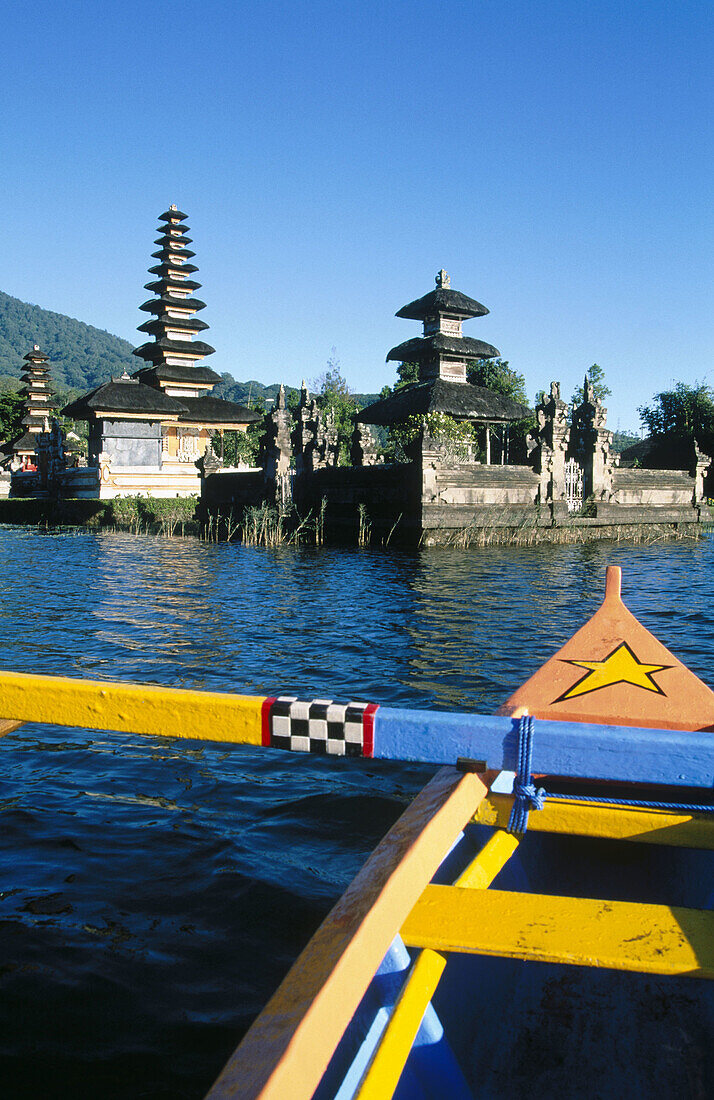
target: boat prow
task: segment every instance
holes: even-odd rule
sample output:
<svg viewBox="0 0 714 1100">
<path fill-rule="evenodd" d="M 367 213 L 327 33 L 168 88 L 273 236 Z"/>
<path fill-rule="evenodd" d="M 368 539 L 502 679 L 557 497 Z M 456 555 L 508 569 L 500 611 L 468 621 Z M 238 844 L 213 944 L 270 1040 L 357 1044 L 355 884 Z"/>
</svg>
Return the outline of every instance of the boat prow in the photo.
<svg viewBox="0 0 714 1100">
<path fill-rule="evenodd" d="M 526 712 L 538 718 L 678 730 L 714 730 L 714 693 L 634 617 L 621 600 L 621 568 L 612 566 L 607 568 L 605 597 L 601 606 L 588 622 L 524 684 L 514 692 L 497 713 L 508 715 Z"/>
</svg>

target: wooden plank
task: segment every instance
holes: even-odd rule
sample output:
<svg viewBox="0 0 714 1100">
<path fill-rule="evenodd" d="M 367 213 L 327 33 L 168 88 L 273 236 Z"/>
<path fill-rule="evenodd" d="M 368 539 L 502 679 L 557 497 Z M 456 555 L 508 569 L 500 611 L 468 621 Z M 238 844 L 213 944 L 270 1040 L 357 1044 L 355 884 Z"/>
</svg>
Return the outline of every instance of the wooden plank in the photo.
<svg viewBox="0 0 714 1100">
<path fill-rule="evenodd" d="M 343 1033 L 395 935 L 461 830 L 472 816 L 493 776 L 462 775 L 452 769 L 442 769 L 415 799 L 378 847 L 304 950 L 260 1016 L 256 1020 L 208 1094 L 207 1100 L 286 1100 L 310 1100 Z"/>
<path fill-rule="evenodd" d="M 443 955 L 428 949 L 420 952 L 401 991 L 379 1045 L 362 1081 L 355 1095 L 355 1100 L 391 1100 L 400 1078 L 430 1000 L 446 965 L 446 960 Z"/>
<path fill-rule="evenodd" d="M 640 783 L 711 788 L 714 784 L 714 737 L 711 732 L 610 726 L 543 720 L 536 720 L 533 741 L 532 770 L 534 774 L 567 776 Z M 515 771 L 517 767 L 517 720 L 511 717 L 412 711 L 379 706 L 374 720 L 374 756 L 378 758 L 454 764 L 461 758 L 483 761 L 489 769 Z"/>
<path fill-rule="evenodd" d="M 462 888 L 481 889 L 487 889 L 518 846 L 520 838 L 504 831 L 497 831 L 489 839 L 478 854 L 456 880 L 454 886 Z M 478 810 L 474 818 L 478 819 Z"/>
<path fill-rule="evenodd" d="M 0 675 L 0 713 L 23 722 L 39 722 L 64 726 L 216 741 L 260 744 L 262 698 L 128 683 L 84 680 L 2 671 Z"/>
<path fill-rule="evenodd" d="M 0 737 L 4 736 L 12 732 L 21 727 L 24 723 L 17 721 L 15 721 L 0 719 Z"/>
<path fill-rule="evenodd" d="M 77 680 L 19 672 L 0 672 L 0 713 L 19 722 L 38 722 L 158 736 L 180 737 L 260 745 L 263 697 L 183 690 L 151 684 Z M 714 737 L 705 731 L 695 731 L 588 725 L 581 723 L 541 722 L 536 723 L 532 761 L 533 772 L 629 782 L 712 788 L 714 784 Z M 488 769 L 516 769 L 518 718 L 407 710 L 380 706 L 374 716 L 374 756 L 381 759 L 422 761 L 430 763 L 456 763 L 460 757 L 484 760 Z"/>
<path fill-rule="evenodd" d="M 0 672 L 0 712 L 12 719 L 86 728 L 260 745 L 263 698 L 117 682 L 77 680 L 12 672 Z M 533 771 L 540 774 L 585 777 L 629 782 L 712 788 L 714 784 L 714 738 L 712 733 L 537 721 L 534 736 Z M 483 760 L 491 770 L 516 769 L 518 718 L 412 711 L 380 707 L 375 712 L 373 754 L 376 758 L 454 764 L 462 757 Z"/>
<path fill-rule="evenodd" d="M 656 905 L 497 891 L 476 891 L 429 885 L 407 919 L 401 933 L 406 946 L 410 947 L 598 967 L 659 974 L 714 978 L 714 912 Z"/>
<path fill-rule="evenodd" d="M 616 805 L 586 803 L 575 800 L 547 798 L 543 810 L 531 812 L 528 825 L 530 831 L 620 839 L 643 843 L 706 849 L 714 849 L 714 813 L 675 812 L 661 809 L 625 807 Z M 491 793 L 480 805 L 474 818 L 477 823 L 493 826 L 503 829 L 507 827 L 513 802 L 512 796 Z"/>
</svg>

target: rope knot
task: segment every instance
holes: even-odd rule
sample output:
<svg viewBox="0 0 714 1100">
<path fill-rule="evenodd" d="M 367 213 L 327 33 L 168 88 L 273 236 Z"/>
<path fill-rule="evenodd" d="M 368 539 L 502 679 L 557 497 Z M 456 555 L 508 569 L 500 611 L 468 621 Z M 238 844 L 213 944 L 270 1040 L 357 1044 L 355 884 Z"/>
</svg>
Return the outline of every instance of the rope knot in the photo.
<svg viewBox="0 0 714 1100">
<path fill-rule="evenodd" d="M 531 776 L 529 783 L 524 783 L 516 776 L 513 786 L 513 792 L 515 797 L 520 800 L 527 802 L 529 809 L 540 810 L 544 808 L 546 797 L 546 791 L 542 788 L 536 788 Z"/>
<path fill-rule="evenodd" d="M 518 730 L 518 767 L 513 786 L 514 801 L 508 825 L 508 831 L 517 834 L 524 834 L 527 828 L 529 812 L 532 809 L 539 810 L 543 809 L 546 797 L 544 788 L 536 788 L 531 772 L 532 745 L 534 729 L 534 719 L 530 716 L 523 716 L 520 720 Z"/>
</svg>

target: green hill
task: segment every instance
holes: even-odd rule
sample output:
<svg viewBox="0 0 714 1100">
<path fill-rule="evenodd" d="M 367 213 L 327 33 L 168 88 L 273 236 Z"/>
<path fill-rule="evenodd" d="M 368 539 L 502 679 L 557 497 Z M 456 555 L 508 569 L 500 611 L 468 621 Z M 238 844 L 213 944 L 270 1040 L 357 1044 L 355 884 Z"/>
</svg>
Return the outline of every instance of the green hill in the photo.
<svg viewBox="0 0 714 1100">
<path fill-rule="evenodd" d="M 36 342 L 49 357 L 52 379 L 61 387 L 86 390 L 100 384 L 113 375 L 120 375 L 124 369 L 133 370 L 137 369 L 137 360 L 132 355 L 132 345 L 127 341 L 70 317 L 30 304 L 0 292 L 0 374 L 3 382 L 19 378 L 22 368 L 22 358 Z"/>
<path fill-rule="evenodd" d="M 132 345 L 127 341 L 70 317 L 22 301 L 0 291 L 0 390 L 19 388 L 24 356 L 36 342 L 49 357 L 52 382 L 62 396 L 65 390 L 84 392 L 121 373 L 125 368 L 131 373 L 143 365 L 132 354 Z M 239 382 L 225 372 L 214 391 L 215 396 L 263 408 L 272 407 L 279 390 L 279 382 L 266 386 L 257 381 Z M 354 395 L 360 407 L 376 399 L 376 395 Z"/>
</svg>

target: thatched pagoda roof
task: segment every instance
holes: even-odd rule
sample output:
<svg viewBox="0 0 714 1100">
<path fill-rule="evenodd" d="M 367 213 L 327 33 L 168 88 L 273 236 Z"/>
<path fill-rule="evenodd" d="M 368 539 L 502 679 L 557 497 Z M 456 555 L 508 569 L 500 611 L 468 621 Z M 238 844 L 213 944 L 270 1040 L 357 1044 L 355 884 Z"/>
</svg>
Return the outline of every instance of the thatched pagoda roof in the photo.
<svg viewBox="0 0 714 1100">
<path fill-rule="evenodd" d="M 162 337 L 156 341 L 147 343 L 133 350 L 134 355 L 145 360 L 156 363 L 162 362 L 166 355 L 179 354 L 195 359 L 214 353 L 215 349 L 210 345 L 201 341 L 172 340 Z"/>
<path fill-rule="evenodd" d="M 193 243 L 193 240 L 183 234 L 172 233 L 167 230 L 167 232 L 163 233 L 154 243 L 161 246 L 171 244 L 176 244 L 182 246 L 188 244 Z M 180 226 L 182 230 L 188 227 Z"/>
<path fill-rule="evenodd" d="M 449 381 L 442 378 L 436 378 L 428 381 L 415 383 L 400 389 L 388 397 L 366 407 L 357 414 L 356 420 L 365 423 L 386 426 L 400 422 L 413 415 L 425 415 L 431 413 L 444 413 L 456 419 L 465 419 L 489 423 L 504 423 L 525 419 L 532 412 L 527 406 L 484 387 Z"/>
<path fill-rule="evenodd" d="M 423 320 L 443 314 L 454 314 L 463 317 L 470 317 L 483 316 L 489 313 L 489 309 L 477 301 L 460 292 L 444 287 L 438 287 L 432 291 L 399 309 L 395 316 L 408 319 Z"/>
<path fill-rule="evenodd" d="M 209 325 L 200 319 L 189 316 L 180 319 L 172 318 L 163 315 L 159 317 L 150 319 L 138 327 L 138 331 L 158 336 L 163 335 L 168 328 L 172 329 L 196 332 L 208 329 Z"/>
<path fill-rule="evenodd" d="M 23 454 L 21 453 L 30 454 L 36 452 L 38 433 L 25 432 L 25 433 L 9 443 L 3 445 L 2 451 L 7 454 Z"/>
<path fill-rule="evenodd" d="M 160 382 L 174 382 L 190 384 L 202 383 L 214 385 L 221 381 L 221 376 L 210 368 L 205 366 L 199 366 L 160 364 L 153 367 L 143 367 L 134 372 L 132 377 L 149 386 L 158 386 Z"/>
<path fill-rule="evenodd" d="M 169 209 L 158 216 L 157 220 L 169 222 L 174 219 L 181 221 L 185 220 L 189 216 L 177 209 Z"/>
<path fill-rule="evenodd" d="M 176 247 L 172 248 L 166 245 L 155 252 L 151 253 L 151 257 L 164 261 L 168 261 L 170 256 L 192 258 L 197 254 L 191 250 L 180 247 Z"/>
<path fill-rule="evenodd" d="M 185 402 L 168 396 L 161 390 L 155 389 L 129 377 L 122 377 L 103 384 L 66 406 L 62 411 L 62 415 L 78 420 L 88 420 L 105 413 L 125 413 L 153 415 L 158 419 L 168 416 L 174 417 L 186 411 Z"/>
<path fill-rule="evenodd" d="M 453 355 L 461 359 L 484 359 L 499 357 L 500 353 L 495 347 L 482 341 L 468 337 L 449 336 L 440 332 L 430 336 L 411 339 L 391 349 L 386 356 L 387 361 L 412 362 L 419 362 L 439 352 Z"/>
<path fill-rule="evenodd" d="M 154 298 L 146 301 L 139 307 L 141 311 L 157 314 L 162 314 L 170 310 L 190 312 L 197 312 L 205 308 L 206 304 L 198 298 L 174 298 L 168 295 L 158 298 Z"/>
<path fill-rule="evenodd" d="M 189 264 L 172 264 L 166 261 L 148 269 L 150 274 L 155 274 L 159 276 L 170 276 L 170 272 L 195 273 L 200 269 L 195 265 Z"/>
<path fill-rule="evenodd" d="M 170 289 L 195 291 L 203 285 L 193 280 L 186 280 L 173 276 L 166 276 L 145 285 L 145 289 L 152 291 L 163 297 Z"/>
<path fill-rule="evenodd" d="M 243 424 L 253 423 L 261 419 L 260 414 L 237 403 L 209 396 L 193 398 L 183 397 L 179 400 L 188 410 L 180 415 L 179 421 L 183 423 L 188 422 L 215 425 L 238 423 Z"/>
</svg>

